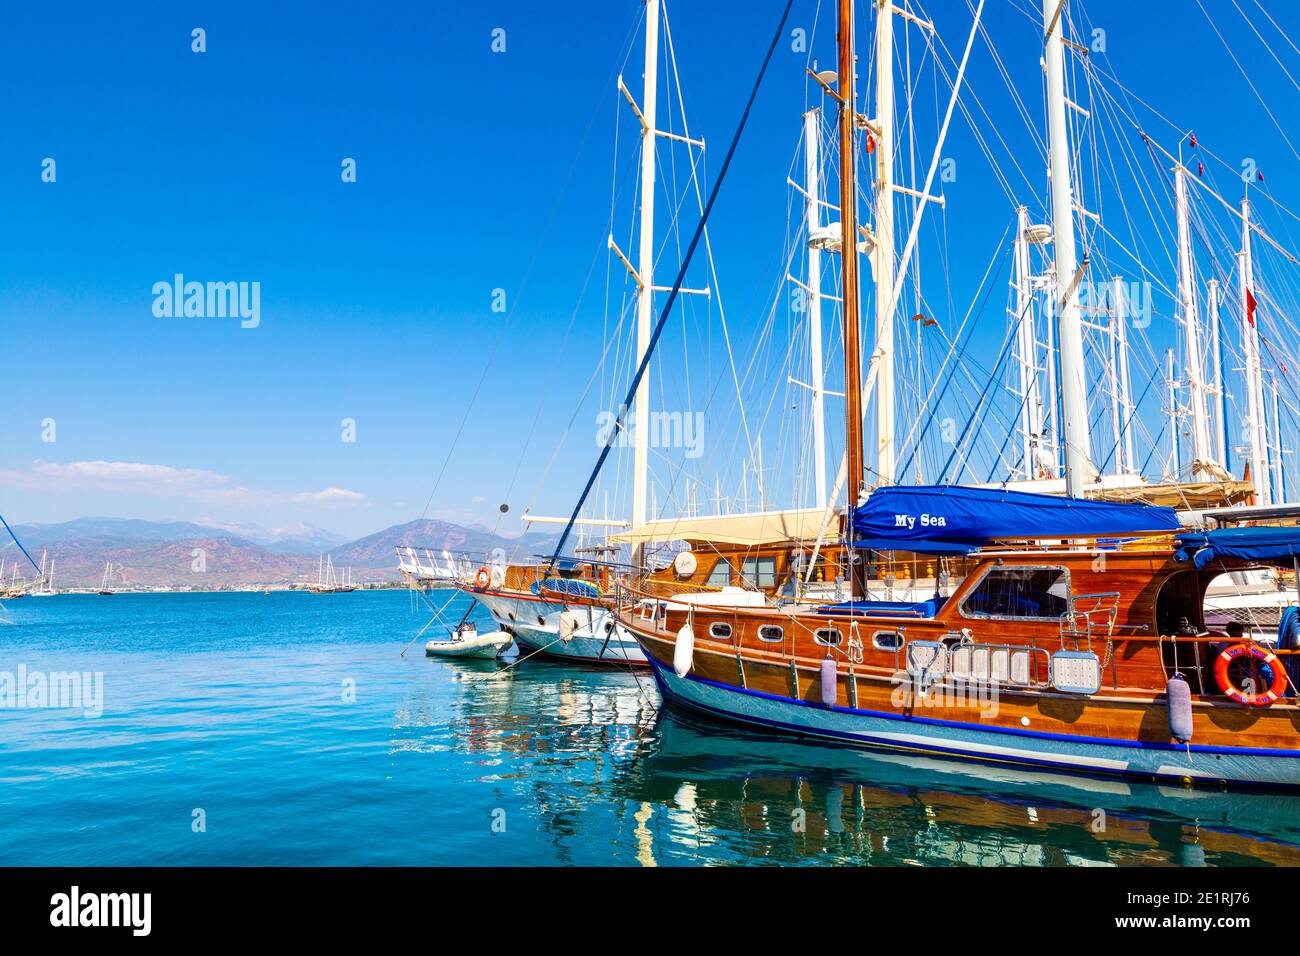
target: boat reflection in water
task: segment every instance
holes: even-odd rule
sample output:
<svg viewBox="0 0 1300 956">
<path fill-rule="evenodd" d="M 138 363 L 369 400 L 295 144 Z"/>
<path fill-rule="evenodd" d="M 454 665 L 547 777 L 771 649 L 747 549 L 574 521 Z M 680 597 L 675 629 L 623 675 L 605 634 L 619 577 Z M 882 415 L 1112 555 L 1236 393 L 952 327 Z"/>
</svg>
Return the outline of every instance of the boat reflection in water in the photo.
<svg viewBox="0 0 1300 956">
<path fill-rule="evenodd" d="M 428 792 L 432 801 L 464 811 L 461 818 L 429 817 L 457 862 L 505 865 L 560 864 L 598 865 L 835 864 L 858 865 L 1300 865 L 1300 796 L 1192 789 L 1075 776 L 841 747 L 756 733 L 661 707 L 652 682 L 645 673 L 576 666 L 531 659 L 510 667 L 505 662 L 420 658 L 424 676 L 396 709 L 390 740 L 396 779 Z M 496 807 L 509 811 L 509 837 L 486 842 L 476 833 Z"/>
<path fill-rule="evenodd" d="M 700 722 L 687 715 L 666 711 L 658 718 L 653 744 L 647 742 L 622 777 L 619 790 L 645 819 L 640 822 L 643 862 L 768 862 L 894 865 L 1300 865 L 1300 797 L 1186 789 L 992 767 L 919 756 L 890 754 L 793 741 Z"/>
</svg>

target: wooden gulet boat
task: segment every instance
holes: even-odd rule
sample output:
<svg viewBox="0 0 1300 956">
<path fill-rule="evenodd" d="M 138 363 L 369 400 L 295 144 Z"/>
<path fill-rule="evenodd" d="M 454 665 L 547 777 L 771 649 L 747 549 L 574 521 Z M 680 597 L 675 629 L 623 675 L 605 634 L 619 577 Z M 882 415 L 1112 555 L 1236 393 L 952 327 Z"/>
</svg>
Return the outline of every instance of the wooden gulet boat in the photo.
<svg viewBox="0 0 1300 956">
<path fill-rule="evenodd" d="M 1217 553 L 1201 564 L 1187 553 L 1207 535 L 1170 533 L 1177 520 L 1172 511 L 1151 508 L 1137 523 L 1130 507 L 950 487 L 879 489 L 854 517 L 857 525 L 925 498 L 929 516 L 949 519 L 974 501 L 1007 525 L 998 507 L 1029 508 L 1044 528 L 1065 515 L 1067 529 L 1093 505 L 1100 520 L 1130 521 L 1129 533 L 1164 530 L 1124 545 L 1073 544 L 1004 546 L 992 541 L 972 551 L 975 567 L 948 597 L 928 602 L 859 601 L 827 606 L 747 609 L 689 605 L 627 591 L 618 618 L 642 643 L 664 697 L 715 717 L 849 743 L 1083 772 L 1243 785 L 1300 786 L 1300 709 L 1292 698 L 1271 695 L 1289 682 L 1289 649 L 1260 651 L 1265 661 L 1245 680 L 1218 663 L 1230 649 L 1261 646 L 1206 633 L 1201 615 L 1206 586 L 1218 573 L 1259 565 L 1258 559 Z M 1272 555 L 1289 562 L 1288 552 L 1300 554 L 1300 529 L 1248 528 L 1246 532 L 1283 532 L 1291 539 Z M 937 545 L 900 536 L 899 550 Z"/>
</svg>

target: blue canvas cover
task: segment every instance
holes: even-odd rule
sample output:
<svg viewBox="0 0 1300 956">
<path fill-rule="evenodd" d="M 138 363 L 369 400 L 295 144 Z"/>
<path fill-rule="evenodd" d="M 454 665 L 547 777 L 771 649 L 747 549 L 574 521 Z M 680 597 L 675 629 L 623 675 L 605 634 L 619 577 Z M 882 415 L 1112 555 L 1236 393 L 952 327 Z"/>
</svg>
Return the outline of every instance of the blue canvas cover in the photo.
<svg viewBox="0 0 1300 956">
<path fill-rule="evenodd" d="M 853 514 L 854 545 L 882 550 L 906 550 L 940 554 L 968 553 L 995 539 L 1096 537 L 1119 536 L 1145 532 L 1175 532 L 1182 529 L 1174 509 L 1141 504 L 1115 503 L 1052 495 L 948 485 L 932 486 L 888 486 L 877 489 Z"/>
<path fill-rule="evenodd" d="M 1295 557 L 1300 556 L 1300 526 L 1258 526 L 1224 528 L 1203 532 L 1189 533 L 1177 536 L 1175 540 L 1178 547 L 1177 558 L 1183 561 L 1192 559 L 1197 569 L 1202 569 L 1215 560 L 1231 559 L 1262 564 L 1275 564 L 1291 567 Z"/>
<path fill-rule="evenodd" d="M 904 602 L 869 600 L 856 600 L 817 607 L 817 613 L 836 616 L 851 615 L 876 616 L 915 616 L 925 618 L 933 618 L 942 602 L 939 598 L 920 602 Z"/>
</svg>

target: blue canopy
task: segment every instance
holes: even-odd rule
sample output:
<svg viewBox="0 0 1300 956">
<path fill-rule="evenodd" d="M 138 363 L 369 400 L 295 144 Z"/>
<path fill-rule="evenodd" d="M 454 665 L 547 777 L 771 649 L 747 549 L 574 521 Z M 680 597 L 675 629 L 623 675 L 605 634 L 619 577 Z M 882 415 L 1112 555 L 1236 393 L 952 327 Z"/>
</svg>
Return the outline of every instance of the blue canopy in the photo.
<svg viewBox="0 0 1300 956">
<path fill-rule="evenodd" d="M 1145 532 L 1176 532 L 1181 527 L 1174 509 L 1141 504 L 1114 503 L 1052 495 L 948 485 L 932 486 L 888 486 L 877 489 L 853 513 L 854 545 L 881 550 L 905 550 L 939 554 L 968 553 L 995 539 L 1051 538 L 1120 536 Z"/>
<path fill-rule="evenodd" d="M 1300 527 L 1257 526 L 1225 528 L 1179 535 L 1174 539 L 1179 549 L 1176 556 L 1180 561 L 1192 560 L 1199 571 L 1215 560 L 1234 559 L 1246 562 L 1291 566 L 1295 557 L 1300 557 Z"/>
</svg>

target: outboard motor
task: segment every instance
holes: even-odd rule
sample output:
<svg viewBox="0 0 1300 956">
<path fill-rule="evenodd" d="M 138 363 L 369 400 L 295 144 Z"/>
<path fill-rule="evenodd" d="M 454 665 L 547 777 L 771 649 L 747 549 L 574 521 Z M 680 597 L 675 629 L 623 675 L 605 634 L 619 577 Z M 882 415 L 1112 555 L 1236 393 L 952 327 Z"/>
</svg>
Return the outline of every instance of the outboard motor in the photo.
<svg viewBox="0 0 1300 956">
<path fill-rule="evenodd" d="M 1190 685 L 1180 673 L 1176 673 L 1167 682 L 1166 694 L 1170 737 L 1185 745 L 1191 741 L 1193 728 Z"/>
</svg>

